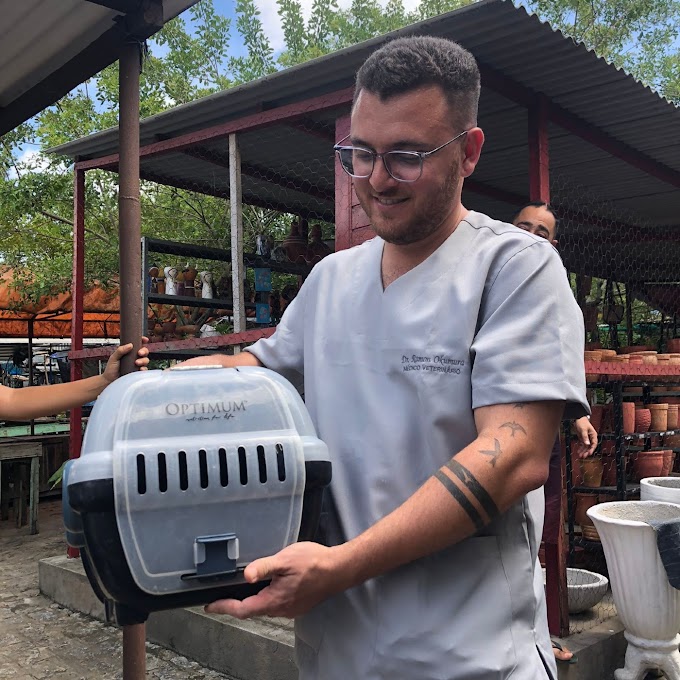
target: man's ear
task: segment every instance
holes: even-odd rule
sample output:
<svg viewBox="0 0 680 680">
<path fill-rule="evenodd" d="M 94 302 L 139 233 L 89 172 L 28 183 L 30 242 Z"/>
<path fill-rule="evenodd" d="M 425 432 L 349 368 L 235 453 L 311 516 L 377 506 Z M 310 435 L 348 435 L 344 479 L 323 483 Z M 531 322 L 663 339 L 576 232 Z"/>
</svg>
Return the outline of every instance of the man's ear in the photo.
<svg viewBox="0 0 680 680">
<path fill-rule="evenodd" d="M 484 134 L 480 127 L 475 127 L 467 131 L 464 148 L 465 156 L 463 160 L 461 168 L 463 177 L 469 177 L 473 172 L 479 160 L 484 140 Z"/>
<path fill-rule="evenodd" d="M 558 246 L 558 240 L 554 239 L 551 243 L 557 250 Z"/>
</svg>

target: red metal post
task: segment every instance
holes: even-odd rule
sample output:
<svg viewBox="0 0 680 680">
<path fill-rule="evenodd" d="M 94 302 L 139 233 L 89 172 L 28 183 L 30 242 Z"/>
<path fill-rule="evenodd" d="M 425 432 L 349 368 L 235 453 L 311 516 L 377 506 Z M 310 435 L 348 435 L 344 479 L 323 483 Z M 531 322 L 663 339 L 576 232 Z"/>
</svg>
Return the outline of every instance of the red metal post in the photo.
<svg viewBox="0 0 680 680">
<path fill-rule="evenodd" d="M 351 205 L 352 180 L 343 170 L 336 154 L 335 164 L 335 251 L 346 249 L 351 246 L 352 215 Z M 350 115 L 346 114 L 336 119 L 336 144 L 348 135 L 350 130 Z"/>
<path fill-rule="evenodd" d="M 74 215 L 73 238 L 72 316 L 71 323 L 71 350 L 83 350 L 83 311 L 84 289 L 84 222 L 85 200 L 85 171 L 76 169 L 74 175 Z M 69 410 L 69 446 L 70 458 L 76 458 L 80 457 L 82 438 L 82 408 L 78 406 Z M 71 358 L 70 365 L 70 381 L 75 381 L 82 378 L 82 362 L 76 359 Z M 68 547 L 67 553 L 68 557 L 76 558 L 80 555 L 77 548 Z"/>
<path fill-rule="evenodd" d="M 546 574 L 546 592 L 549 629 L 552 635 L 565 636 L 569 634 L 569 620 L 567 594 L 566 550 L 564 536 L 561 495 L 563 484 L 562 465 L 551 467 L 551 474 L 560 475 L 560 498 L 546 498 L 546 512 L 543 536 Z M 529 178 L 529 195 L 531 201 L 550 202 L 549 132 L 548 128 L 550 103 L 546 97 L 540 95 L 528 110 Z"/>
<path fill-rule="evenodd" d="M 119 143 L 120 152 L 119 175 L 119 209 L 120 297 L 121 309 L 120 344 L 133 343 L 134 351 L 126 356 L 121 363 L 121 373 L 126 374 L 135 370 L 134 358 L 141 343 L 142 327 L 141 265 L 141 220 L 139 178 L 139 86 L 141 65 L 140 60 L 140 44 L 134 40 L 122 48 L 119 64 Z M 123 625 L 123 680 L 143 680 L 146 676 L 145 639 L 145 624 Z"/>
<path fill-rule="evenodd" d="M 546 203 L 550 203 L 549 142 L 548 122 L 549 118 L 549 100 L 544 96 L 539 96 L 535 105 L 528 108 L 529 182 L 529 195 L 531 201 L 542 201 Z"/>
</svg>

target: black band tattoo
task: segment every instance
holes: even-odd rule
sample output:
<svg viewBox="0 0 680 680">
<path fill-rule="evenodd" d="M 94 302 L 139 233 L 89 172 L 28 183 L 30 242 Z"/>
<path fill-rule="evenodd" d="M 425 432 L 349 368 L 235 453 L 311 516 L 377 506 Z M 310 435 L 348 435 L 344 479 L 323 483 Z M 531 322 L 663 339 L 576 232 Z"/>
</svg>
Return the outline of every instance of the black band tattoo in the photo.
<svg viewBox="0 0 680 680">
<path fill-rule="evenodd" d="M 440 470 L 435 473 L 436 480 L 437 478 L 453 497 L 462 507 L 471 519 L 477 530 L 484 528 L 485 524 L 480 514 L 465 495 L 449 477 Z"/>
<path fill-rule="evenodd" d="M 521 403 L 515 403 L 513 406 L 513 408 L 518 409 L 524 409 L 526 405 L 527 404 Z"/>
<path fill-rule="evenodd" d="M 521 425 L 514 421 L 510 422 L 507 422 L 501 425 L 499 429 L 506 428 L 511 429 L 511 435 L 514 439 L 515 432 L 519 431 L 526 435 L 527 433 L 525 429 Z"/>
<path fill-rule="evenodd" d="M 497 460 L 502 454 L 499 441 L 496 439 L 494 439 L 495 450 L 480 450 L 480 453 L 490 457 L 490 464 L 495 467 Z"/>
<path fill-rule="evenodd" d="M 496 518 L 500 513 L 496 504 L 486 490 L 481 484 L 467 468 L 454 459 L 453 459 L 446 465 L 458 478 L 473 495 L 480 504 L 488 516 L 490 521 Z"/>
</svg>

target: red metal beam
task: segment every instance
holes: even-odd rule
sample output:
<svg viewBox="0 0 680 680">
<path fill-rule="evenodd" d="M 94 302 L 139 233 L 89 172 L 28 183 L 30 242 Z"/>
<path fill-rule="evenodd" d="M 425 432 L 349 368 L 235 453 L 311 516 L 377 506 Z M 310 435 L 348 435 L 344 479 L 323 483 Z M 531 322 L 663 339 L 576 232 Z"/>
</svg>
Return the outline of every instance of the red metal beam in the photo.
<svg viewBox="0 0 680 680">
<path fill-rule="evenodd" d="M 658 179 L 680 189 L 680 173 L 657 161 L 609 135 L 599 128 L 592 125 L 549 100 L 548 107 L 549 120 L 609 154 Z M 535 105 L 539 94 L 500 72 L 484 64 L 480 64 L 480 71 L 483 85 L 519 105 L 529 109 Z"/>
<path fill-rule="evenodd" d="M 529 156 L 529 192 L 531 201 L 540 201 L 550 203 L 549 139 L 548 124 L 549 100 L 544 96 L 539 96 L 535 103 L 528 108 L 528 134 Z"/>
<path fill-rule="evenodd" d="M 339 91 L 254 114 L 218 125 L 169 139 L 146 145 L 140 149 L 140 158 L 159 154 L 180 151 L 196 144 L 227 137 L 231 134 L 253 130 L 277 123 L 304 117 L 314 112 L 332 109 L 351 103 L 353 95 L 353 86 Z M 86 170 L 95 168 L 110 169 L 118 163 L 119 157 L 117 153 L 100 158 L 76 162 L 75 168 Z"/>
<path fill-rule="evenodd" d="M 195 338 L 148 344 L 149 352 L 153 353 L 182 350 L 222 348 L 245 343 L 252 343 L 260 339 L 271 336 L 277 329 L 270 327 L 260 329 L 253 329 L 239 333 L 235 333 L 205 338 Z M 69 360 L 79 360 L 93 358 L 106 358 L 114 351 L 114 347 L 108 346 L 69 352 Z"/>
</svg>

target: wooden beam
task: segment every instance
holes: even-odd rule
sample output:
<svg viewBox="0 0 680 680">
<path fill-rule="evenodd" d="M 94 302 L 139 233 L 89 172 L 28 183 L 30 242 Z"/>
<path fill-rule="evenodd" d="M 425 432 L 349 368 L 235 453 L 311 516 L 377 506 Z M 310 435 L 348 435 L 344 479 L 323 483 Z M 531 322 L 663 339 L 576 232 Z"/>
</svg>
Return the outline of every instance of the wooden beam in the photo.
<svg viewBox="0 0 680 680">
<path fill-rule="evenodd" d="M 322 111 L 334 109 L 352 102 L 353 88 L 349 87 L 339 91 L 250 115 L 208 128 L 146 145 L 140 151 L 141 157 L 173 152 L 182 151 L 188 147 L 207 141 L 226 138 L 231 134 L 268 126 L 307 116 L 315 111 Z M 96 168 L 110 169 L 118 163 L 118 154 L 111 155 L 94 159 L 76 162 L 75 167 L 84 170 Z"/>
</svg>

